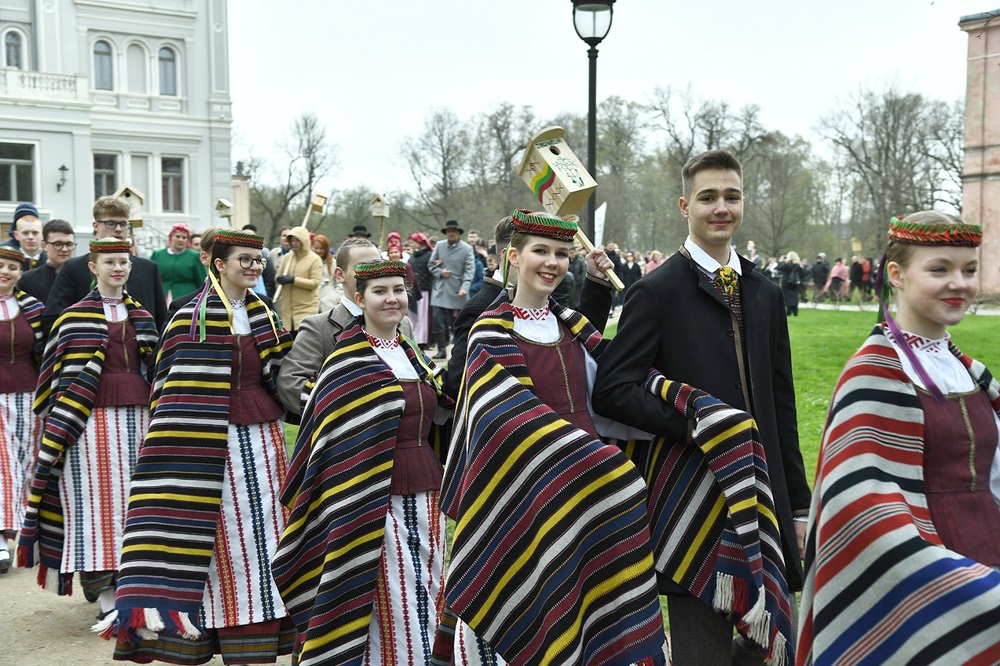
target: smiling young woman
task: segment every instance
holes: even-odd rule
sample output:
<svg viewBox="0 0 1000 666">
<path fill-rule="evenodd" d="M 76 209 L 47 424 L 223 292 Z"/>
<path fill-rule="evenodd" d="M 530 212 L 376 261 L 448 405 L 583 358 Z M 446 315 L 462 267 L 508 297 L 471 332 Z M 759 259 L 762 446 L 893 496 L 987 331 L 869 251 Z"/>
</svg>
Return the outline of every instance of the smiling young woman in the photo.
<svg viewBox="0 0 1000 666">
<path fill-rule="evenodd" d="M 832 663 L 868 657 L 882 663 L 958 663 L 993 662 L 1000 651 L 1000 638 L 995 631 L 1000 605 L 1000 500 L 997 450 L 1000 416 L 1000 385 L 982 364 L 961 353 L 949 339 L 948 327 L 959 324 L 978 289 L 978 248 L 983 230 L 932 210 L 892 219 L 879 280 L 887 276 L 898 301 L 897 319 L 887 315 L 847 364 L 834 393 L 820 455 L 810 518 L 798 653 L 800 662 Z"/>
<path fill-rule="evenodd" d="M 226 663 L 271 663 L 291 651 L 295 632 L 272 579 L 270 563 L 286 519 L 276 494 L 285 475 L 286 453 L 275 383 L 278 367 L 292 340 L 275 315 L 252 290 L 264 267 L 262 237 L 249 232 L 221 229 L 213 233 L 210 278 L 199 295 L 177 311 L 165 332 L 154 370 L 151 425 L 135 466 L 114 615 L 97 628 L 107 638 L 116 638 L 115 659 L 140 662 L 205 663 L 221 652 Z"/>
<path fill-rule="evenodd" d="M 132 266 L 129 241 L 109 238 L 90 242 L 89 268 L 97 287 L 55 321 L 42 362 L 34 406 L 36 414 L 46 421 L 18 552 L 19 563 L 31 567 L 38 561 L 42 569 L 38 579 L 47 588 L 56 580 L 58 594 L 69 594 L 74 573 L 78 573 L 87 600 L 100 602 L 100 619 L 114 608 L 115 582 L 121 551 L 131 473 L 149 422 L 148 400 L 150 387 L 146 377 L 158 336 L 152 317 L 124 289 Z M 54 541 L 47 536 L 55 527 L 64 537 Z"/>
<path fill-rule="evenodd" d="M 341 334 L 318 379 L 304 411 L 295 453 L 281 499 L 291 510 L 289 524 L 273 562 L 274 576 L 303 639 L 299 663 L 431 664 L 435 632 L 443 610 L 443 571 L 446 554 L 445 519 L 439 507 L 443 467 L 432 443 L 441 439 L 440 426 L 450 418 L 450 400 L 442 393 L 437 368 L 398 328 L 407 308 L 406 264 L 398 261 L 376 261 L 356 264 L 354 301 L 363 311 Z"/>
<path fill-rule="evenodd" d="M 519 210 L 512 214 L 514 230 L 507 252 L 511 271 L 518 272 L 513 300 L 503 291 L 472 327 L 444 485 L 442 507 L 457 523 L 448 578 L 448 602 L 459 621 L 452 639 L 454 662 L 459 665 L 517 663 L 547 660 L 569 663 L 664 663 L 666 645 L 653 568 L 645 506 L 645 487 L 639 472 L 618 447 L 604 442 L 601 437 L 627 438 L 624 427 L 595 415 L 589 408 L 593 379 L 607 342 L 581 314 L 558 305 L 550 296 L 567 272 L 577 223 L 538 212 Z"/>
</svg>

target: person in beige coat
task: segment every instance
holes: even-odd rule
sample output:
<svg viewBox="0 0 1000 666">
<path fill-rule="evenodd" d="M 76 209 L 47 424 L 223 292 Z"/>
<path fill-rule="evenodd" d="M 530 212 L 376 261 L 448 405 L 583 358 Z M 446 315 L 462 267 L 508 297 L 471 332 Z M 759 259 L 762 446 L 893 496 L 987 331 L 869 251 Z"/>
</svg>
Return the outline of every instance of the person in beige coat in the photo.
<svg viewBox="0 0 1000 666">
<path fill-rule="evenodd" d="M 305 227 L 299 226 L 291 229 L 288 235 L 289 251 L 282 256 L 276 279 L 277 284 L 281 286 L 281 295 L 274 300 L 279 300 L 280 313 L 284 326 L 295 336 L 302 318 L 319 313 L 319 290 L 322 280 L 322 260 L 311 251 L 309 233 Z"/>
</svg>

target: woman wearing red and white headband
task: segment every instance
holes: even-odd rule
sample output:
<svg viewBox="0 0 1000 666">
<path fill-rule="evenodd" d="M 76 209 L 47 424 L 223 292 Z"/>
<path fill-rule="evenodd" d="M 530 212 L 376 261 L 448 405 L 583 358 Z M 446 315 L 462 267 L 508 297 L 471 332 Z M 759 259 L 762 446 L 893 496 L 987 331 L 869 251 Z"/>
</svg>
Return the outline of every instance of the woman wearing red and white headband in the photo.
<svg viewBox="0 0 1000 666">
<path fill-rule="evenodd" d="M 950 339 L 948 328 L 959 324 L 979 290 L 981 228 L 933 211 L 924 211 L 890 221 L 886 253 L 877 278 L 897 294 L 897 317 L 886 315 L 847 364 L 834 392 L 820 454 L 810 516 L 797 663 L 996 663 L 1000 657 L 1000 522 L 997 447 L 1000 424 L 1000 385 L 982 364 L 962 353 Z"/>
<path fill-rule="evenodd" d="M 443 610 L 443 571 L 446 554 L 445 519 L 439 507 L 443 465 L 431 442 L 441 442 L 441 427 L 450 417 L 450 410 L 439 408 L 439 401 L 451 404 L 442 391 L 433 362 L 397 330 L 407 310 L 406 264 L 397 260 L 357 264 L 355 301 L 363 312 L 340 336 L 309 397 L 282 500 L 291 510 L 289 524 L 273 562 L 274 576 L 300 631 L 301 647 L 298 663 L 304 666 L 340 663 L 386 664 L 430 664 L 435 632 Z"/>
<path fill-rule="evenodd" d="M 214 232 L 210 278 L 199 296 L 179 309 L 166 329 L 156 363 L 151 400 L 152 420 L 133 475 L 114 615 L 95 628 L 106 638 L 116 638 L 115 659 L 147 663 L 154 660 L 188 664 L 208 663 L 219 652 L 225 664 L 274 663 L 279 655 L 291 653 L 295 633 L 271 577 L 270 562 L 285 524 L 285 514 L 276 497 L 287 467 L 281 419 L 283 411 L 276 397 L 276 374 L 292 340 L 275 315 L 253 291 L 265 264 L 262 237 L 250 232 L 220 229 Z"/>
</svg>

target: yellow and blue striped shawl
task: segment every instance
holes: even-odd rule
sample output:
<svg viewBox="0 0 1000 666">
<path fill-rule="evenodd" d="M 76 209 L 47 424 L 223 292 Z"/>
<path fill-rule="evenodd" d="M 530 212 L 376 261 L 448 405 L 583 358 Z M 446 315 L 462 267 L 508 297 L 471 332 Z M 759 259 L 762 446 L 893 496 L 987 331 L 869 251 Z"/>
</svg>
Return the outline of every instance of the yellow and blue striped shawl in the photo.
<svg viewBox="0 0 1000 666">
<path fill-rule="evenodd" d="M 535 396 L 524 358 L 513 339 L 513 310 L 503 293 L 472 327 L 463 387 L 460 393 L 441 505 L 457 522 L 447 584 L 447 605 L 510 664 L 599 664 L 664 663 L 665 638 L 655 579 L 643 480 L 635 466 L 618 447 L 608 445 L 564 420 Z M 600 357 L 606 343 L 583 316 L 550 300 L 550 307 L 564 326 L 594 357 Z"/>
<path fill-rule="evenodd" d="M 42 361 L 34 405 L 35 412 L 45 423 L 25 519 L 19 540 L 18 559 L 20 566 L 34 567 L 36 551 L 41 565 L 38 581 L 44 588 L 47 571 L 59 571 L 64 536 L 63 517 L 58 486 L 66 448 L 73 445 L 83 432 L 92 411 L 109 342 L 108 329 L 101 294 L 95 290 L 65 311 L 53 325 Z M 136 333 L 140 359 L 149 364 L 158 336 L 152 316 L 125 293 L 124 302 Z M 59 575 L 58 594 L 71 594 L 71 576 Z"/>
<path fill-rule="evenodd" d="M 117 585 L 116 614 L 102 635 L 109 638 L 122 631 L 118 639 L 132 643 L 137 630 L 147 628 L 196 638 L 201 633 L 197 621 L 218 525 L 226 460 L 232 366 L 235 341 L 227 306 L 214 291 L 209 291 L 181 308 L 168 325 L 156 362 L 151 401 L 151 422 L 131 480 L 130 497 Z M 246 308 L 254 341 L 262 363 L 262 384 L 276 398 L 276 376 L 280 361 L 292 343 L 286 330 L 272 328 L 274 313 L 251 291 L 246 295 Z M 196 324 L 202 299 L 205 303 L 205 339 Z"/>
<path fill-rule="evenodd" d="M 934 526 L 924 490 L 924 414 L 916 390 L 880 323 L 846 365 L 832 397 L 819 458 L 807 540 L 806 569 L 799 625 L 798 664 L 1000 664 L 1000 573 L 944 547 Z M 950 352 L 958 358 L 1000 416 L 1000 385 L 987 368 L 949 344 Z"/>
<path fill-rule="evenodd" d="M 282 501 L 292 513 L 272 564 L 272 572 L 282 597 L 299 630 L 302 643 L 298 663 L 302 666 L 325 664 L 362 664 L 372 614 L 390 492 L 394 447 L 405 400 L 399 381 L 374 351 L 358 322 L 342 333 L 333 352 L 326 362 L 305 409 L 292 463 L 282 493 Z M 404 339 L 407 356 L 422 381 L 429 382 L 436 390 L 439 401 L 448 401 L 435 377 L 436 370 L 431 360 Z"/>
</svg>

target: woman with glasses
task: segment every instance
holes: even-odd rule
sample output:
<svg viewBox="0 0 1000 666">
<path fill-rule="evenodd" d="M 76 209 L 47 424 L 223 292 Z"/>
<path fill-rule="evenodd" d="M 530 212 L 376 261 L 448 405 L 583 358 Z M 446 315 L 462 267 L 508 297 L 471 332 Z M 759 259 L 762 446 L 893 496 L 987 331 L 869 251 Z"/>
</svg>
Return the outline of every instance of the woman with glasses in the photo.
<svg viewBox="0 0 1000 666">
<path fill-rule="evenodd" d="M 24 517 L 28 486 L 37 450 L 41 422 L 33 414 L 31 408 L 43 340 L 40 318 L 43 307 L 41 303 L 15 286 L 22 274 L 23 254 L 16 248 L 0 246 L 0 531 L 0 574 L 7 573 L 12 563 L 11 552 L 14 537 Z"/>
<path fill-rule="evenodd" d="M 115 659 L 147 663 L 154 660 L 188 664 L 206 663 L 218 652 L 226 664 L 269 663 L 292 650 L 295 631 L 271 577 L 270 563 L 286 521 L 277 496 L 284 478 L 287 460 L 275 382 L 279 364 L 292 342 L 274 312 L 252 291 L 263 270 L 263 238 L 250 232 L 223 229 L 214 232 L 209 279 L 200 296 L 178 310 L 165 331 L 154 374 L 151 426 L 134 471 L 118 586 L 116 612 L 96 628 L 107 638 L 116 637 Z"/>
<path fill-rule="evenodd" d="M 151 316 L 124 290 L 132 266 L 129 242 L 112 238 L 90 242 L 89 268 L 96 280 L 96 288 L 57 319 L 46 346 L 39 374 L 34 410 L 45 423 L 18 553 L 19 566 L 41 565 L 38 579 L 43 588 L 54 588 L 60 595 L 72 593 L 73 573 L 79 573 L 79 582 L 88 601 L 100 601 L 101 617 L 114 608 L 115 576 L 120 556 L 131 472 L 149 423 L 147 372 L 158 336 Z"/>
</svg>

